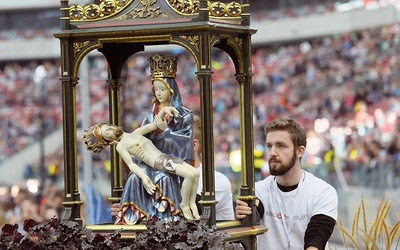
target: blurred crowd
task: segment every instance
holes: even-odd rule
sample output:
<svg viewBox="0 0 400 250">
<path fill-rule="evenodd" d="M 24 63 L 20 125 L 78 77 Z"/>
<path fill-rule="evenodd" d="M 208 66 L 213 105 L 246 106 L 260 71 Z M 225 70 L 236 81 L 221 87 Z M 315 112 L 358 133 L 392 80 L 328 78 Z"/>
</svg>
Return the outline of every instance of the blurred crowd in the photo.
<svg viewBox="0 0 400 250">
<path fill-rule="evenodd" d="M 336 0 L 312 0 L 280 1 L 270 0 L 272 1 L 251 1 L 250 9 L 252 14 L 253 21 L 274 20 L 278 20 L 288 18 L 297 18 L 316 14 L 320 15 L 328 13 L 333 13 L 335 10 L 335 5 L 339 2 Z"/>
<path fill-rule="evenodd" d="M 400 26 L 396 24 L 372 30 L 322 37 L 290 44 L 270 45 L 253 48 L 252 60 L 253 64 L 254 141 L 257 148 L 263 151 L 264 140 L 263 125 L 279 116 L 290 115 L 304 125 L 309 132 L 309 143 L 306 157 L 303 161 L 304 167 L 322 176 L 335 186 L 339 185 L 338 168 L 349 185 L 367 186 L 373 184 L 383 188 L 400 188 L 400 74 Z M 7 63 L 0 66 L 0 113 L 2 126 L 0 126 L 0 158 L 17 152 L 39 138 L 44 129 L 47 133 L 61 126 L 61 96 L 59 60 L 50 60 L 42 62 Z M 235 193 L 239 190 L 240 176 L 231 169 L 230 156 L 232 151 L 240 149 L 239 93 L 231 59 L 222 51 L 214 50 L 212 54 L 213 60 L 213 84 L 215 163 L 217 170 L 225 173 L 230 178 Z M 125 129 L 129 131 L 139 126 L 146 112 L 151 109 L 151 87 L 146 53 L 129 58 L 123 73 L 124 79 L 122 90 L 122 115 Z M 89 60 L 90 120 L 92 124 L 108 120 L 108 107 L 107 64 L 104 58 L 95 55 Z M 196 69 L 195 63 L 190 54 L 180 50 L 173 52 L 179 54 L 178 72 L 177 77 L 184 105 L 196 114 L 200 114 L 199 85 L 195 75 Z M 12 197 L 5 195 L 1 213 L 12 215 L 4 217 L 9 221 L 14 221 L 13 212 L 20 204 Z M 109 173 L 109 156 L 107 152 L 95 155 L 93 164 L 105 174 Z M 61 148 L 58 153 L 46 159 L 46 166 L 57 166 L 56 174 L 62 173 L 63 163 Z M 256 180 L 268 176 L 268 167 L 264 162 L 257 171 Z M 78 108 L 78 124 L 82 121 L 80 101 L 80 82 L 77 88 Z M 35 195 L 31 202 L 36 201 L 40 212 L 41 200 Z M 37 162 L 31 162 L 32 174 Z M 83 168 L 80 156 L 78 165 Z"/>
<path fill-rule="evenodd" d="M 47 221 L 55 217 L 57 218 L 61 218 L 64 211 L 64 207 L 62 203 L 64 199 L 64 192 L 54 185 L 48 185 L 38 192 L 34 193 L 30 192 L 28 189 L 17 186 L 10 187 L 4 186 L 0 187 L 0 226 L 6 224 L 17 224 L 21 233 L 23 232 L 23 222 L 28 219 L 32 219 L 38 222 L 42 222 Z"/>
<path fill-rule="evenodd" d="M 253 59 L 255 98 L 254 102 L 255 116 L 255 134 L 262 135 L 262 125 L 277 116 L 289 114 L 301 122 L 309 131 L 310 142 L 306 166 L 340 164 L 350 184 L 363 185 L 371 184 L 371 174 L 382 173 L 380 183 L 389 187 L 400 186 L 399 174 L 400 170 L 400 145 L 399 141 L 400 131 L 400 113 L 399 52 L 400 32 L 398 24 L 371 30 L 325 37 L 283 46 L 256 49 Z M 359 179 L 358 170 L 366 173 L 363 180 Z"/>
<path fill-rule="evenodd" d="M 43 131 L 50 132 L 59 127 L 62 121 L 61 117 L 62 100 L 60 94 L 60 85 L 59 81 L 60 75 L 59 63 L 56 59 L 51 61 L 39 62 L 34 61 L 26 63 L 11 62 L 1 65 L 0 74 L 0 114 L 1 118 L 0 141 L 0 161 L 4 160 L 5 157 L 13 154 L 39 139 Z"/>
</svg>

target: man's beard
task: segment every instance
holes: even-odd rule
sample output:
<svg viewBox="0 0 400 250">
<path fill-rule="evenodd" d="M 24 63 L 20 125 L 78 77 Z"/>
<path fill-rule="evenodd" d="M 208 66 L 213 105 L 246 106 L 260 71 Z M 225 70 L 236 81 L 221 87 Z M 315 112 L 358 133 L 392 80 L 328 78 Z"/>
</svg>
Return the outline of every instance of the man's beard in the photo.
<svg viewBox="0 0 400 250">
<path fill-rule="evenodd" d="M 274 176 L 280 176 L 285 174 L 290 170 L 292 169 L 295 164 L 296 160 L 296 154 L 294 151 L 291 161 L 287 164 L 273 162 L 272 164 L 280 164 L 280 166 L 274 166 L 276 167 L 271 166 L 271 159 L 268 161 L 269 169 L 270 174 Z"/>
<path fill-rule="evenodd" d="M 123 128 L 119 126 L 115 126 L 114 132 L 117 138 L 118 138 L 124 133 Z"/>
</svg>

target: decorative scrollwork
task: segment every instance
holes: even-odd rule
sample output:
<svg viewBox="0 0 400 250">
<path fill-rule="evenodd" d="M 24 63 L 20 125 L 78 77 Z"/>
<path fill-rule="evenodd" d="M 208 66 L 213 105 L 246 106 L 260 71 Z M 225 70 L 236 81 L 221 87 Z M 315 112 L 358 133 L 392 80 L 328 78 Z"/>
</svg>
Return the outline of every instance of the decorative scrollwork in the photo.
<svg viewBox="0 0 400 250">
<path fill-rule="evenodd" d="M 75 4 L 76 5 L 71 6 L 69 12 L 70 18 L 73 20 L 78 20 L 83 19 L 84 15 L 83 7 Z"/>
<path fill-rule="evenodd" d="M 86 47 L 90 42 L 91 41 L 84 41 L 80 42 L 74 42 L 73 44 L 74 56 L 75 56 L 80 52 L 82 48 Z"/>
<path fill-rule="evenodd" d="M 241 15 L 242 11 L 242 7 L 239 3 L 235 2 L 230 2 L 232 3 L 227 4 L 220 2 L 212 2 L 214 3 L 209 3 L 209 11 L 211 16 L 218 17 L 238 17 Z"/>
<path fill-rule="evenodd" d="M 173 8 L 179 13 L 186 14 L 190 14 L 197 13 L 199 9 L 199 1 L 197 0 L 168 0 L 168 2 L 172 8 Z"/>
<path fill-rule="evenodd" d="M 243 39 L 238 37 L 236 37 L 234 38 L 236 42 L 239 46 L 240 47 L 242 47 Z"/>
<path fill-rule="evenodd" d="M 86 6 L 84 8 L 84 13 L 85 17 L 89 18 L 90 19 L 94 19 L 100 17 L 101 13 L 101 8 L 100 6 L 95 4 L 90 4 L 92 5 Z"/>
<path fill-rule="evenodd" d="M 227 4 L 220 2 L 214 2 L 208 1 L 208 7 L 210 16 L 215 17 L 240 17 L 242 12 L 242 8 L 241 4 L 233 1 Z M 168 0 L 168 4 L 177 12 L 183 14 L 194 14 L 199 12 L 199 0 Z"/>
<path fill-rule="evenodd" d="M 199 47 L 199 36 L 197 35 L 191 35 L 187 36 L 185 35 L 181 35 L 183 36 L 179 36 L 183 39 L 189 41 L 190 44 L 197 48 Z"/>
<path fill-rule="evenodd" d="M 142 0 L 128 13 L 117 18 L 114 20 L 125 20 L 129 19 L 146 18 L 153 18 L 157 17 L 166 16 L 166 14 L 161 11 L 161 7 L 158 3 L 157 5 L 158 0 Z"/>
<path fill-rule="evenodd" d="M 243 72 L 244 70 L 244 64 L 243 60 L 244 56 L 242 53 L 243 39 L 239 37 L 235 37 L 233 38 L 229 38 L 228 40 L 228 44 L 232 47 L 235 52 L 237 56 L 238 62 L 238 68 L 239 66 L 238 72 Z"/>
<path fill-rule="evenodd" d="M 76 21 L 93 20 L 109 16 L 115 14 L 122 8 L 128 5 L 135 0 L 100 0 L 100 4 L 90 4 L 85 6 L 81 6 L 76 4 L 72 5 L 69 9 L 69 15 L 71 20 Z M 159 0 L 141 0 L 132 10 L 128 15 L 117 18 L 120 19 L 149 18 L 164 16 L 160 9 Z M 221 18 L 225 17 L 232 18 L 240 17 L 242 13 L 242 5 L 234 1 L 230 3 L 214 2 L 208 1 L 207 3 L 210 15 L 211 17 Z M 180 14 L 189 15 L 198 14 L 200 7 L 200 0 L 167 0 L 167 2 L 174 11 Z M 138 8 L 140 3 L 144 7 Z M 156 4 L 157 3 L 157 7 L 150 7 Z"/>
<path fill-rule="evenodd" d="M 223 3 L 219 2 L 215 2 L 210 4 L 209 9 L 211 16 L 219 17 L 223 17 L 227 11 L 226 9 L 226 5 Z"/>
<path fill-rule="evenodd" d="M 230 17 L 239 17 L 242 13 L 242 8 L 241 4 L 240 4 L 236 2 L 232 2 L 228 4 L 227 5 L 227 15 Z"/>
<path fill-rule="evenodd" d="M 75 4 L 69 8 L 69 15 L 72 20 L 92 20 L 112 15 L 118 10 L 127 5 L 128 0 L 101 0 L 99 4 L 91 4 L 84 6 L 82 6 Z"/>
</svg>

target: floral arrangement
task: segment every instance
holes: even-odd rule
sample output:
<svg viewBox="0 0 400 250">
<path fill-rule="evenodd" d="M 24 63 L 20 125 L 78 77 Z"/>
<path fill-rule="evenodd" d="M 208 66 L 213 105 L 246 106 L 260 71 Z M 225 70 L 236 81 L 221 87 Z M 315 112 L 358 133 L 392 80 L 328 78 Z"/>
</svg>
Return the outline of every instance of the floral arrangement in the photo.
<svg viewBox="0 0 400 250">
<path fill-rule="evenodd" d="M 20 250 L 37 249 L 94 249 L 127 250 L 133 249 L 137 250 L 146 249 L 160 250 L 181 249 L 236 250 L 244 249 L 240 243 L 226 242 L 227 234 L 218 232 L 216 227 L 209 227 L 205 221 L 190 221 L 180 218 L 165 221 L 154 217 L 145 222 L 148 230 L 137 232 L 134 242 L 124 241 L 121 237 L 121 229 L 109 235 L 95 233 L 89 229 L 79 226 L 78 222 L 70 221 L 59 221 L 55 218 L 43 223 L 38 223 L 31 219 L 25 221 L 23 227 L 25 234 L 21 233 L 17 224 L 5 224 L 2 228 L 0 238 L 0 249 Z"/>
<path fill-rule="evenodd" d="M 78 223 L 73 221 L 61 222 L 59 224 L 58 219 L 54 218 L 49 221 L 41 223 L 38 223 L 31 219 L 24 221 L 23 230 L 27 233 L 23 234 L 18 230 L 19 226 L 16 224 L 5 224 L 2 228 L 0 238 L 0 249 L 20 250 L 37 249 L 103 249 L 123 249 L 121 235 L 118 231 L 108 236 L 104 236 L 100 234 L 95 234 L 90 230 L 84 227 L 80 227 Z"/>
<path fill-rule="evenodd" d="M 240 243 L 228 242 L 224 241 L 229 236 L 225 233 L 218 232 L 215 226 L 210 228 L 204 220 L 196 221 L 191 221 L 179 219 L 166 221 L 158 219 L 156 216 L 146 222 L 147 231 L 143 231 L 137 234 L 134 249 L 141 249 L 145 250 L 150 249 L 180 249 L 184 250 L 189 249 L 201 249 L 218 250 L 222 249 L 229 250 L 239 250 L 244 248 Z"/>
</svg>

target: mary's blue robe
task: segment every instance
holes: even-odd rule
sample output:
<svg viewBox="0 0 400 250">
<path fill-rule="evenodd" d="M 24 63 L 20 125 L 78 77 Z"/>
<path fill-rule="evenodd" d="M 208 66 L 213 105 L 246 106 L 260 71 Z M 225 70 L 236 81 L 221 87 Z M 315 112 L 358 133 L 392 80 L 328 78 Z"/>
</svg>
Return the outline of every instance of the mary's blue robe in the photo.
<svg viewBox="0 0 400 250">
<path fill-rule="evenodd" d="M 151 168 L 141 161 L 134 158 L 134 160 L 152 180 L 157 186 L 157 191 L 155 195 L 149 195 L 144 188 L 142 180 L 131 172 L 125 185 L 120 204 L 120 211 L 115 223 L 118 224 L 135 224 L 139 222 L 144 218 L 149 218 L 156 216 L 162 219 L 167 219 L 174 215 L 180 214 L 181 190 L 181 177 L 174 174 L 165 172 Z M 168 82 L 174 91 L 174 95 L 171 99 L 171 105 L 175 107 L 179 112 L 179 117 L 171 118 L 168 122 L 168 128 L 158 133 L 152 132 L 146 135 L 161 152 L 178 157 L 190 164 L 193 164 L 194 159 L 192 127 L 193 121 L 193 115 L 191 111 L 183 107 L 178 87 L 174 79 L 168 79 Z M 149 111 L 142 123 L 142 125 L 154 122 L 154 115 L 153 111 Z"/>
</svg>

